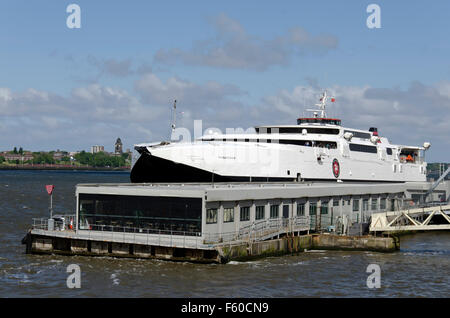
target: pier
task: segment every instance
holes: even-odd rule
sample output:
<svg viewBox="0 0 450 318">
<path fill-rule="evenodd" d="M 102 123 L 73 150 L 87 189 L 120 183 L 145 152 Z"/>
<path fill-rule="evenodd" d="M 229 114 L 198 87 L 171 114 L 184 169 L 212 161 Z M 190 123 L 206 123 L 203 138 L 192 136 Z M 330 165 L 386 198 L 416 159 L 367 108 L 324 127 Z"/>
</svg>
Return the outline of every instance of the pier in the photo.
<svg viewBox="0 0 450 318">
<path fill-rule="evenodd" d="M 244 260 L 252 258 L 301 252 L 310 249 L 353 250 L 366 250 L 392 253 L 400 248 L 398 237 L 373 236 L 368 233 L 388 232 L 386 226 L 397 227 L 402 217 L 410 218 L 419 225 L 419 219 L 413 210 L 405 214 L 404 207 L 412 204 L 427 192 L 430 187 L 427 183 L 294 183 L 236 183 L 138 184 L 79 184 L 76 188 L 77 205 L 73 215 L 55 215 L 51 218 L 34 219 L 31 228 L 22 241 L 28 253 L 149 258 L 182 261 L 226 263 L 231 260 Z M 429 212 L 431 216 L 420 221 L 422 226 L 432 226 L 429 221 L 437 214 L 449 217 L 436 207 L 430 210 L 422 209 L 422 215 Z M 442 183 L 431 196 L 446 197 L 449 192 L 449 183 Z"/>
</svg>

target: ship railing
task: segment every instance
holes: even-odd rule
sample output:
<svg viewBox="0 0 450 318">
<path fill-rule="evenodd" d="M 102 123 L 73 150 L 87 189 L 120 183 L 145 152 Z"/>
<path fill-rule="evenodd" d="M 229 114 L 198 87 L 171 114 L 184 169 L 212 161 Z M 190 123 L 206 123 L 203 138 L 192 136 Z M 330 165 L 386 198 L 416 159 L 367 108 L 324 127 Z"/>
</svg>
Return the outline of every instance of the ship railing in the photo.
<svg viewBox="0 0 450 318">
<path fill-rule="evenodd" d="M 196 231 L 170 230 L 155 229 L 103 224 L 90 225 L 78 229 L 76 235 L 73 226 L 75 215 L 55 215 L 50 223 L 48 218 L 33 218 L 32 229 L 40 230 L 58 232 L 58 236 L 78 236 L 91 240 L 113 241 L 118 242 L 142 244 L 152 244 L 179 247 L 197 247 L 200 245 L 206 245 L 244 241 L 258 241 L 282 235 L 290 232 L 301 231 L 308 231 L 310 228 L 310 220 L 309 216 L 296 217 L 290 218 L 262 220 L 255 222 L 236 231 L 217 233 L 211 233 Z"/>
<path fill-rule="evenodd" d="M 201 236 L 200 231 L 191 231 L 181 230 L 138 227 L 105 224 L 89 224 L 87 225 L 79 226 L 79 230 L 83 230 L 105 232 L 133 233 L 146 234 L 171 235 Z M 53 216 L 53 222 L 49 222 L 49 218 L 33 218 L 32 229 L 37 229 L 51 231 L 75 230 L 74 219 L 75 221 L 75 215 L 57 215 Z M 49 224 L 53 223 L 53 227 Z"/>
<path fill-rule="evenodd" d="M 179 246 L 180 239 L 183 243 L 182 246 L 197 246 L 200 244 L 217 244 L 244 241 L 260 241 L 295 232 L 304 232 L 308 231 L 317 232 L 333 232 L 337 234 L 345 231 L 343 222 L 337 217 L 333 217 L 325 215 L 297 216 L 289 218 L 282 218 L 258 220 L 235 231 L 225 232 L 206 232 L 186 230 L 148 228 L 105 224 L 98 224 L 79 227 L 77 233 L 85 233 L 82 235 L 88 235 L 89 239 L 96 239 L 105 240 L 112 239 L 130 243 L 141 243 L 144 241 L 153 244 L 157 241 L 157 244 L 163 243 L 167 246 L 169 241 L 169 246 Z M 52 222 L 49 222 L 48 218 L 34 218 L 32 228 L 47 231 L 52 231 L 65 232 L 69 235 L 74 232 L 74 225 L 75 215 L 55 215 Z M 352 226 L 353 220 L 348 220 L 346 226 Z M 365 218 L 362 222 L 366 222 Z"/>
<path fill-rule="evenodd" d="M 109 225 L 97 224 L 95 225 L 91 225 L 86 228 L 80 228 L 80 230 L 87 230 L 105 232 L 128 233 L 144 234 L 165 235 L 190 236 L 201 236 L 201 232 L 197 231 L 176 230 L 172 229 L 169 230 L 165 229 L 152 228 L 142 227 L 137 227 L 114 225 Z"/>
<path fill-rule="evenodd" d="M 362 213 L 361 218 L 363 219 L 359 221 L 359 217 L 357 214 L 355 218 L 350 218 L 346 216 L 338 215 L 330 215 L 319 213 L 318 214 L 310 216 L 310 219 L 309 223 L 311 232 L 320 233 L 325 233 L 342 234 L 346 233 L 347 229 L 354 223 L 362 222 L 366 222 L 370 219 L 370 215 L 366 213 Z"/>
<path fill-rule="evenodd" d="M 74 214 L 60 215 L 56 214 L 49 218 L 33 218 L 32 229 L 48 230 L 59 231 L 70 230 L 74 230 L 75 216 Z"/>
<path fill-rule="evenodd" d="M 423 164 L 424 162 L 424 158 L 418 157 L 412 159 L 414 160 L 407 160 L 407 158 L 405 157 L 400 157 L 399 160 L 400 163 L 407 164 Z"/>
<path fill-rule="evenodd" d="M 94 241 L 112 242 L 119 243 L 143 245 L 149 245 L 182 248 L 213 248 L 206 243 L 204 237 L 208 236 L 197 231 L 186 231 L 140 228 L 125 226 L 113 225 L 90 225 L 72 232 L 65 221 L 55 221 L 50 225 L 47 218 L 35 218 L 33 221 L 32 229 L 46 231 L 41 234 L 49 234 L 53 236 Z M 71 219 L 65 216 L 66 221 Z"/>
</svg>

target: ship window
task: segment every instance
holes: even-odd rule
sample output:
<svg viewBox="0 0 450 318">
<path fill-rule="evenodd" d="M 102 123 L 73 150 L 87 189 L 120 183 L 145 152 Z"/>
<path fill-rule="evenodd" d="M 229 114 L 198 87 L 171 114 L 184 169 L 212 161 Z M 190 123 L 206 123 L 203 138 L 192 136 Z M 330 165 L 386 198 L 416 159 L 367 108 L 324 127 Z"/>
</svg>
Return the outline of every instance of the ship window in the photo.
<svg viewBox="0 0 450 318">
<path fill-rule="evenodd" d="M 328 141 L 320 141 L 300 140 L 279 140 L 280 145 L 281 144 L 286 144 L 302 146 L 310 146 L 312 145 L 316 147 L 319 147 L 331 149 L 335 149 L 337 148 L 337 144 L 336 142 Z"/>
<path fill-rule="evenodd" d="M 337 119 L 323 118 L 299 118 L 298 117 L 297 122 L 298 125 L 306 123 L 313 123 L 311 124 L 317 123 L 324 124 L 337 125 L 341 125 L 341 120 Z"/>
<path fill-rule="evenodd" d="M 235 221 L 234 220 L 234 209 L 232 208 L 224 208 L 224 223 L 231 222 Z"/>
<path fill-rule="evenodd" d="M 309 206 L 309 215 L 316 215 L 317 207 L 317 203 L 310 203 Z"/>
<path fill-rule="evenodd" d="M 217 223 L 217 209 L 207 209 L 206 212 L 206 224 L 212 224 Z"/>
<path fill-rule="evenodd" d="M 277 205 L 271 205 L 270 208 L 270 217 L 271 219 L 278 218 L 279 212 L 279 206 Z"/>
<path fill-rule="evenodd" d="M 249 142 L 249 139 L 245 139 L 245 142 Z"/>
<path fill-rule="evenodd" d="M 416 150 L 410 149 L 402 149 L 400 155 L 400 161 L 403 163 L 414 163 L 418 154 Z"/>
<path fill-rule="evenodd" d="M 395 207 L 396 201 L 395 199 L 391 199 L 390 202 L 390 211 L 395 211 Z"/>
<path fill-rule="evenodd" d="M 353 211 L 356 212 L 360 210 L 359 204 L 359 200 L 358 199 L 354 199 L 353 202 Z"/>
<path fill-rule="evenodd" d="M 370 139 L 371 135 L 369 133 L 365 133 L 356 131 L 352 131 L 346 130 L 345 129 L 344 134 L 348 132 L 353 134 L 353 137 L 364 139 Z"/>
<path fill-rule="evenodd" d="M 304 216 L 305 210 L 305 204 L 303 203 L 298 203 L 297 206 L 297 216 Z"/>
<path fill-rule="evenodd" d="M 271 134 L 271 128 L 267 128 L 267 134 Z"/>
<path fill-rule="evenodd" d="M 311 144 L 311 141 L 303 140 L 279 140 L 279 143 L 282 144 L 288 144 L 295 145 L 304 146 L 308 143 L 309 144 Z"/>
<path fill-rule="evenodd" d="M 240 210 L 240 221 L 249 221 L 250 219 L 250 208 L 248 207 L 241 207 Z"/>
<path fill-rule="evenodd" d="M 386 148 L 387 153 L 388 155 L 392 155 L 392 149 L 390 148 Z"/>
<path fill-rule="evenodd" d="M 376 211 L 378 206 L 378 199 L 376 198 L 372 198 L 371 201 L 371 211 Z"/>
<path fill-rule="evenodd" d="M 328 214 L 328 202 L 322 202 L 321 205 L 321 214 Z"/>
<path fill-rule="evenodd" d="M 340 199 L 339 198 L 335 198 L 334 200 L 333 198 L 333 206 L 335 207 L 340 205 Z"/>
<path fill-rule="evenodd" d="M 381 198 L 380 201 L 380 210 L 385 210 L 386 208 L 386 198 Z"/>
<path fill-rule="evenodd" d="M 377 147 L 375 146 L 364 145 L 358 144 L 350 144 L 349 147 L 351 151 L 361 152 L 372 153 L 377 153 Z"/>
<path fill-rule="evenodd" d="M 324 141 L 315 141 L 314 144 L 315 147 L 317 147 L 331 149 L 335 149 L 337 148 L 337 144 L 336 142 Z"/>
<path fill-rule="evenodd" d="M 368 211 L 369 209 L 369 201 L 368 199 L 364 199 L 363 202 L 363 211 Z"/>
<path fill-rule="evenodd" d="M 311 128 L 307 128 L 308 133 L 313 134 L 327 134 L 338 135 L 339 133 L 339 129 L 321 128 Z M 306 129 L 303 127 L 298 128 L 294 127 L 285 127 L 283 128 L 279 128 L 279 133 L 282 134 L 301 134 L 303 129 Z"/>
<path fill-rule="evenodd" d="M 192 233 L 201 232 L 201 212 L 202 200 L 198 198 L 168 197 L 148 196 L 118 195 L 90 194 L 80 193 L 79 196 L 79 229 L 87 229 L 109 231 L 132 231 L 139 229 L 146 233 L 152 233 L 160 231 L 175 231 L 181 235 L 183 231 Z"/>
<path fill-rule="evenodd" d="M 256 220 L 260 220 L 265 218 L 265 206 L 256 206 Z"/>
</svg>

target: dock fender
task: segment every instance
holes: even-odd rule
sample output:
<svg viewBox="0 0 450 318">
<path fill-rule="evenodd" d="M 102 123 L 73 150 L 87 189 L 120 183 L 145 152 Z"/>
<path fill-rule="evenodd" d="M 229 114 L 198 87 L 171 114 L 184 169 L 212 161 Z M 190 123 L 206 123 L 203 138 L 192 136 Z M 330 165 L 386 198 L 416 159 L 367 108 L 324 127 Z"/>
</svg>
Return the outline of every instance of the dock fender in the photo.
<svg viewBox="0 0 450 318">
<path fill-rule="evenodd" d="M 216 249 L 218 253 L 218 259 L 221 264 L 225 264 L 229 262 L 230 261 L 230 257 L 231 247 L 230 248 L 226 247 L 216 247 Z"/>
<path fill-rule="evenodd" d="M 30 254 L 32 249 L 32 239 L 31 230 L 29 230 L 22 240 L 21 242 L 22 244 L 26 244 L 26 254 Z"/>
<path fill-rule="evenodd" d="M 27 244 L 28 241 L 31 240 L 31 233 L 29 230 L 26 235 L 22 238 L 21 243 L 22 244 Z"/>
</svg>

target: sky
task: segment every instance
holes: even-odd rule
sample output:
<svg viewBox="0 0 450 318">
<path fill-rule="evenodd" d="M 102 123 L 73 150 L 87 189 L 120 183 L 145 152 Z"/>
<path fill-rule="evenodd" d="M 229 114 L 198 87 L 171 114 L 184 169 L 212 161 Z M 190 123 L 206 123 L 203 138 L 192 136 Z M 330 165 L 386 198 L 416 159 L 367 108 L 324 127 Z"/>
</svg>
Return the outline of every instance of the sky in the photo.
<svg viewBox="0 0 450 318">
<path fill-rule="evenodd" d="M 133 144 L 169 139 L 173 100 L 177 100 L 177 126 L 192 129 L 194 120 L 202 120 L 203 130 L 213 126 L 225 132 L 226 128 L 248 128 L 256 125 L 291 124 L 318 100 L 324 89 L 337 99 L 328 109 L 329 116 L 342 118 L 343 126 L 364 129 L 375 127 L 394 144 L 421 145 L 426 141 L 432 144 L 426 156 L 429 162 L 450 161 L 450 36 L 449 1 L 372 1 L 229 0 L 225 1 L 125 1 L 43 0 L 37 1 L 3 0 L 0 4 L 0 151 L 20 147 L 32 151 L 61 149 L 66 151 L 89 150 L 92 145 L 104 145 L 106 151 L 113 151 L 114 143 L 119 136 L 126 147 L 132 149 Z M 66 21 L 72 12 L 65 11 L 72 2 L 80 7 L 81 28 L 69 28 Z M 373 12 L 366 12 L 369 4 L 377 4 L 380 9 L 381 28 L 369 28 L 366 21 Z"/>
</svg>

